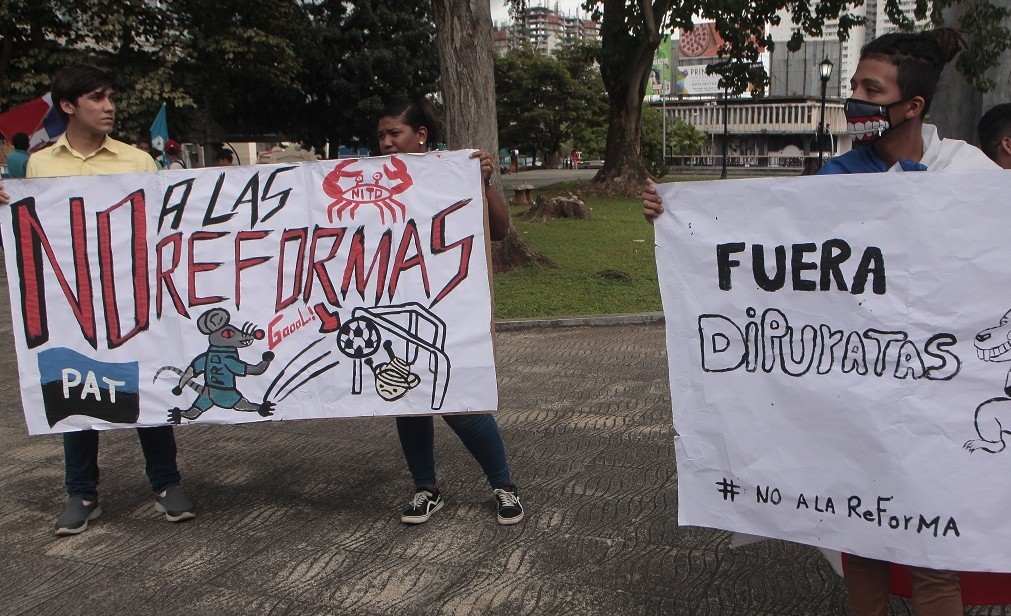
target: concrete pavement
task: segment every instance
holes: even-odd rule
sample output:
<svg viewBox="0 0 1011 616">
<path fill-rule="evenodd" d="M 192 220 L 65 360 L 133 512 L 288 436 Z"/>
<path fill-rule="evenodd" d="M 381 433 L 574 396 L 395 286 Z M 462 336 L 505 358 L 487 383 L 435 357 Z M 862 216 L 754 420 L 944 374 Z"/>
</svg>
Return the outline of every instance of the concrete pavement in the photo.
<svg viewBox="0 0 1011 616">
<path fill-rule="evenodd" d="M 594 169 L 535 169 L 514 173 L 501 175 L 504 190 L 510 193 L 519 185 L 530 185 L 537 189 L 545 188 L 556 184 L 578 180 L 588 180 L 593 178 L 598 170 Z"/>
<path fill-rule="evenodd" d="M 499 527 L 481 470 L 442 421 L 436 421 L 436 450 L 446 507 L 423 526 L 401 525 L 398 513 L 412 490 L 391 419 L 318 420 L 177 429 L 185 491 L 199 507 L 196 520 L 174 526 L 152 510 L 136 436 L 130 429 L 103 434 L 101 500 L 106 513 L 79 537 L 56 538 L 51 525 L 66 501 L 62 489 L 62 449 L 58 437 L 27 437 L 20 406 L 6 288 L 0 288 L 2 392 L 7 408 L 0 416 L 0 523 L 0 614 L 362 614 L 696 615 L 845 614 L 844 587 L 815 549 L 775 541 L 730 551 L 727 532 L 676 526 L 676 479 L 662 323 L 657 321 L 602 327 L 513 328 L 496 336 L 502 429 L 528 517 L 516 527 Z M 910 614 L 907 604 L 894 600 L 895 614 Z M 996 608 L 975 614 L 1008 614 Z"/>
</svg>

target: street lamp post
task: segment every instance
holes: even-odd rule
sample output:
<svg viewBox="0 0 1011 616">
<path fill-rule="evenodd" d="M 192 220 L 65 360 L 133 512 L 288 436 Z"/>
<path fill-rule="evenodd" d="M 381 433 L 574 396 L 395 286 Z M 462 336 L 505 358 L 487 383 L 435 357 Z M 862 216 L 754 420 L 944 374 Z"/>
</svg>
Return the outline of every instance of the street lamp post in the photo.
<svg viewBox="0 0 1011 616">
<path fill-rule="evenodd" d="M 721 179 L 727 178 L 728 146 L 728 89 L 724 88 L 723 107 L 723 132 L 722 155 L 722 164 Z"/>
<path fill-rule="evenodd" d="M 667 121 L 666 98 L 667 100 L 666 92 L 662 91 L 661 95 L 662 97 L 662 165 L 665 170 L 667 163 L 666 161 L 667 157 L 666 143 Z"/>
<path fill-rule="evenodd" d="M 825 128 L 826 93 L 827 86 L 832 74 L 833 68 L 833 63 L 826 57 L 819 65 L 819 70 L 821 82 L 821 104 L 820 119 L 818 131 L 819 169 L 823 164 Z"/>
</svg>

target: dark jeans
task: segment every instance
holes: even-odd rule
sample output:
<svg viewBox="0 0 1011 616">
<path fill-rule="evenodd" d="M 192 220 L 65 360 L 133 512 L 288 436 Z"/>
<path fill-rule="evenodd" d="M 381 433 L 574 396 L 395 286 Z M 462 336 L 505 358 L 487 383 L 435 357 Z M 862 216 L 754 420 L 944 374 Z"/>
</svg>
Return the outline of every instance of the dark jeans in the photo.
<svg viewBox="0 0 1011 616">
<path fill-rule="evenodd" d="M 69 497 L 76 497 L 88 500 L 96 499 L 99 480 L 98 454 L 99 450 L 99 431 L 86 430 L 82 431 L 64 433 L 65 466 L 66 470 L 66 486 Z M 169 486 L 179 484 L 180 478 L 176 463 L 176 444 L 171 426 L 149 428 L 138 428 L 137 432 L 145 459 L 145 470 L 153 491 L 160 492 Z"/>
<path fill-rule="evenodd" d="M 442 417 L 454 431 L 485 472 L 490 485 L 494 488 L 512 484 L 511 477 L 501 434 L 493 415 L 487 414 L 474 414 L 444 415 Z M 396 422 L 399 437 L 408 466 L 416 487 L 436 485 L 434 451 L 434 422 L 431 416 L 397 417 Z"/>
</svg>

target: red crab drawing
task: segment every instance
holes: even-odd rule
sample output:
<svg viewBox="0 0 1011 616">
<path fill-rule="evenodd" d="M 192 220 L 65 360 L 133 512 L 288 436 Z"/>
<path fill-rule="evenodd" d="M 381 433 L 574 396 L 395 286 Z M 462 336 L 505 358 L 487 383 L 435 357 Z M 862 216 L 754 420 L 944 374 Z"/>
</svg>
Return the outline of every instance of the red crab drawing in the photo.
<svg viewBox="0 0 1011 616">
<path fill-rule="evenodd" d="M 406 219 L 406 206 L 393 197 L 411 188 L 413 180 L 408 172 L 407 165 L 395 156 L 390 159 L 391 166 L 383 165 L 382 173 L 378 172 L 372 175 L 373 183 L 366 183 L 363 170 L 348 169 L 359 159 L 345 160 L 338 164 L 324 179 L 322 187 L 325 193 L 334 200 L 327 208 L 328 219 L 333 224 L 335 215 L 339 221 L 347 211 L 352 221 L 358 208 L 366 204 L 372 205 L 379 210 L 381 222 L 385 225 L 385 213 L 389 213 L 394 223 L 398 220 L 397 216 L 398 210 L 402 218 Z M 347 188 L 341 187 L 340 180 L 353 177 L 355 183 Z M 384 174 L 386 179 L 395 183 L 391 186 L 381 184 Z"/>
</svg>

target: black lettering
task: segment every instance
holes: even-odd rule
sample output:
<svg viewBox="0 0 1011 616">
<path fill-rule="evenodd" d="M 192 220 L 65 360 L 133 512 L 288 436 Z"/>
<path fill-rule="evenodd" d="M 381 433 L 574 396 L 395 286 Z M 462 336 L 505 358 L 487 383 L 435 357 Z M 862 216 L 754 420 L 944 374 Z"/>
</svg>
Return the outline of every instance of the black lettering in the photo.
<svg viewBox="0 0 1011 616">
<path fill-rule="evenodd" d="M 803 279 L 801 274 L 805 271 L 818 269 L 818 264 L 814 262 L 804 260 L 805 254 L 814 253 L 817 249 L 817 245 L 813 243 L 804 243 L 802 244 L 793 244 L 792 251 L 791 265 L 793 285 L 794 290 L 801 291 L 813 291 L 817 290 L 817 284 L 812 280 Z"/>
<path fill-rule="evenodd" d="M 741 242 L 736 242 L 732 243 L 722 244 L 717 245 L 717 260 L 719 289 L 726 291 L 731 289 L 731 269 L 740 265 L 740 261 L 730 257 L 731 254 L 740 253 L 745 250 L 745 243 Z"/>
<path fill-rule="evenodd" d="M 851 294 L 863 294 L 869 276 L 873 275 L 872 292 L 877 295 L 883 295 L 886 291 L 885 266 L 881 250 L 876 247 L 867 247 L 864 252 L 854 277 Z"/>
<path fill-rule="evenodd" d="M 781 245 L 775 248 L 776 270 L 772 278 L 768 276 L 765 265 L 765 257 L 764 246 L 760 244 L 756 244 L 752 246 L 753 260 L 753 272 L 756 283 L 764 290 L 769 291 L 776 291 L 780 289 L 784 286 L 786 275 L 786 254 L 785 247 Z"/>
<path fill-rule="evenodd" d="M 825 291 L 829 290 L 833 278 L 838 290 L 847 291 L 847 284 L 840 268 L 841 264 L 851 257 L 852 251 L 848 243 L 841 239 L 832 239 L 825 242 L 822 247 L 820 269 L 821 267 L 820 290 Z"/>
</svg>

